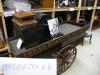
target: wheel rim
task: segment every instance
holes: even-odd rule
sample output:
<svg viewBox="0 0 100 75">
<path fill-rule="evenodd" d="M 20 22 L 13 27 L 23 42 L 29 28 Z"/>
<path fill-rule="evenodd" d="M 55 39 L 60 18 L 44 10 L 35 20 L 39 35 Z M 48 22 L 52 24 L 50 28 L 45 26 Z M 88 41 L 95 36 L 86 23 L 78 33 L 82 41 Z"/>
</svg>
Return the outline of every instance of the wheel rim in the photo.
<svg viewBox="0 0 100 75">
<path fill-rule="evenodd" d="M 68 47 L 64 47 L 63 50 L 62 48 L 58 54 L 57 59 L 57 66 L 58 68 L 57 67 L 58 74 L 60 74 L 64 72 L 71 66 L 74 61 L 76 57 L 77 52 L 76 47 L 72 46 L 66 46 Z"/>
</svg>

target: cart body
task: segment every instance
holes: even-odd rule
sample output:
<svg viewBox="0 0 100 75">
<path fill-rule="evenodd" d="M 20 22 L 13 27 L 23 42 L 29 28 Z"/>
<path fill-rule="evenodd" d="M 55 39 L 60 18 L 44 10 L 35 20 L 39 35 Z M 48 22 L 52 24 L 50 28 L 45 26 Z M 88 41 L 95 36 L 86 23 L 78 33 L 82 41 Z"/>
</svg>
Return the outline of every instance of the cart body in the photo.
<svg viewBox="0 0 100 75">
<path fill-rule="evenodd" d="M 80 44 L 81 43 L 82 43 L 84 36 L 85 30 L 86 32 L 86 27 L 84 27 L 86 26 L 82 27 L 81 28 L 82 24 L 68 22 L 61 24 L 59 27 L 60 31 L 63 35 L 60 36 L 56 38 L 54 38 L 41 44 L 39 44 L 31 48 L 27 49 L 23 48 L 20 50 L 17 49 L 15 43 L 18 39 L 16 39 L 12 41 L 10 41 L 10 43 L 12 50 L 12 55 L 15 57 L 24 57 L 39 58 L 55 58 L 57 59 L 57 63 L 58 69 L 57 67 L 58 71 L 58 74 L 60 74 L 67 70 L 71 65 L 74 61 L 76 57 L 77 49 L 76 51 L 76 46 Z"/>
</svg>

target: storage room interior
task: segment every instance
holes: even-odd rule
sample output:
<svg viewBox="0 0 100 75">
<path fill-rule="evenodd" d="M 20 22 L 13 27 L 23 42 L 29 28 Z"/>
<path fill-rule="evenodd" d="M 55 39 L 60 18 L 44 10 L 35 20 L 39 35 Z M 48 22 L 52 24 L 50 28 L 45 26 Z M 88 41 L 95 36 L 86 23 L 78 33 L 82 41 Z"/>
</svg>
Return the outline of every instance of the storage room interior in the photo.
<svg viewBox="0 0 100 75">
<path fill-rule="evenodd" d="M 23 58 L 28 58 L 35 59 L 33 58 L 48 59 L 56 59 L 57 61 L 57 66 L 56 71 L 57 69 L 56 75 L 100 75 L 100 59 L 99 61 L 100 55 L 100 50 L 99 52 L 100 46 L 99 47 L 100 39 L 100 0 L 0 0 L 0 58 Z M 0 69 L 0 75 L 4 75 L 4 74 Z"/>
</svg>

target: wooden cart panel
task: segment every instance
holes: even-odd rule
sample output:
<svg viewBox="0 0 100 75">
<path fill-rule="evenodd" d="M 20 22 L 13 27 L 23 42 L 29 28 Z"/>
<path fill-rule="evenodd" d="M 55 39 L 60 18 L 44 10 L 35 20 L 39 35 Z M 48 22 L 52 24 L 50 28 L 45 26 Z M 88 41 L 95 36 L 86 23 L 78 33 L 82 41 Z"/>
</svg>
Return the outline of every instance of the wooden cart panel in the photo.
<svg viewBox="0 0 100 75">
<path fill-rule="evenodd" d="M 38 45 L 32 48 L 27 49 L 27 51 L 24 47 L 22 50 L 19 50 L 13 46 L 13 42 L 15 41 L 10 42 L 12 47 L 14 56 L 23 57 L 31 57 L 35 55 L 48 49 L 59 44 L 60 43 L 64 42 L 62 41 L 67 41 L 71 39 L 71 38 L 76 36 L 77 35 L 81 36 L 79 35 L 84 34 L 85 30 L 86 32 L 86 27 L 81 27 L 77 26 L 67 23 L 60 25 L 59 30 L 60 28 L 61 33 L 65 34 L 57 38 L 51 40 Z"/>
</svg>

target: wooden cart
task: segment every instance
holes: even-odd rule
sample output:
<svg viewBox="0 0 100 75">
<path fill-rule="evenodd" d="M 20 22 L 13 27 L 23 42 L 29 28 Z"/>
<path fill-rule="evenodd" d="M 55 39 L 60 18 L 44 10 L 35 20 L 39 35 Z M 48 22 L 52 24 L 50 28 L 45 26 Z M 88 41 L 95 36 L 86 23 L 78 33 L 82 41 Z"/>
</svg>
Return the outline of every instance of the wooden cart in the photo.
<svg viewBox="0 0 100 75">
<path fill-rule="evenodd" d="M 63 35 L 48 41 L 43 43 L 31 48 L 27 49 L 23 48 L 20 50 L 19 51 L 16 47 L 16 46 L 15 42 L 19 39 L 17 39 L 10 41 L 10 43 L 12 50 L 11 49 L 12 56 L 17 57 L 25 57 L 40 58 L 56 58 L 57 60 L 57 73 L 58 75 L 64 72 L 71 66 L 74 61 L 76 57 L 77 51 L 76 46 L 80 44 L 81 43 L 82 43 L 84 36 L 85 30 L 86 32 L 86 27 L 79 27 L 83 25 L 82 24 L 74 23 L 67 22 L 67 23 L 62 24 L 59 26 L 60 30 Z"/>
</svg>

